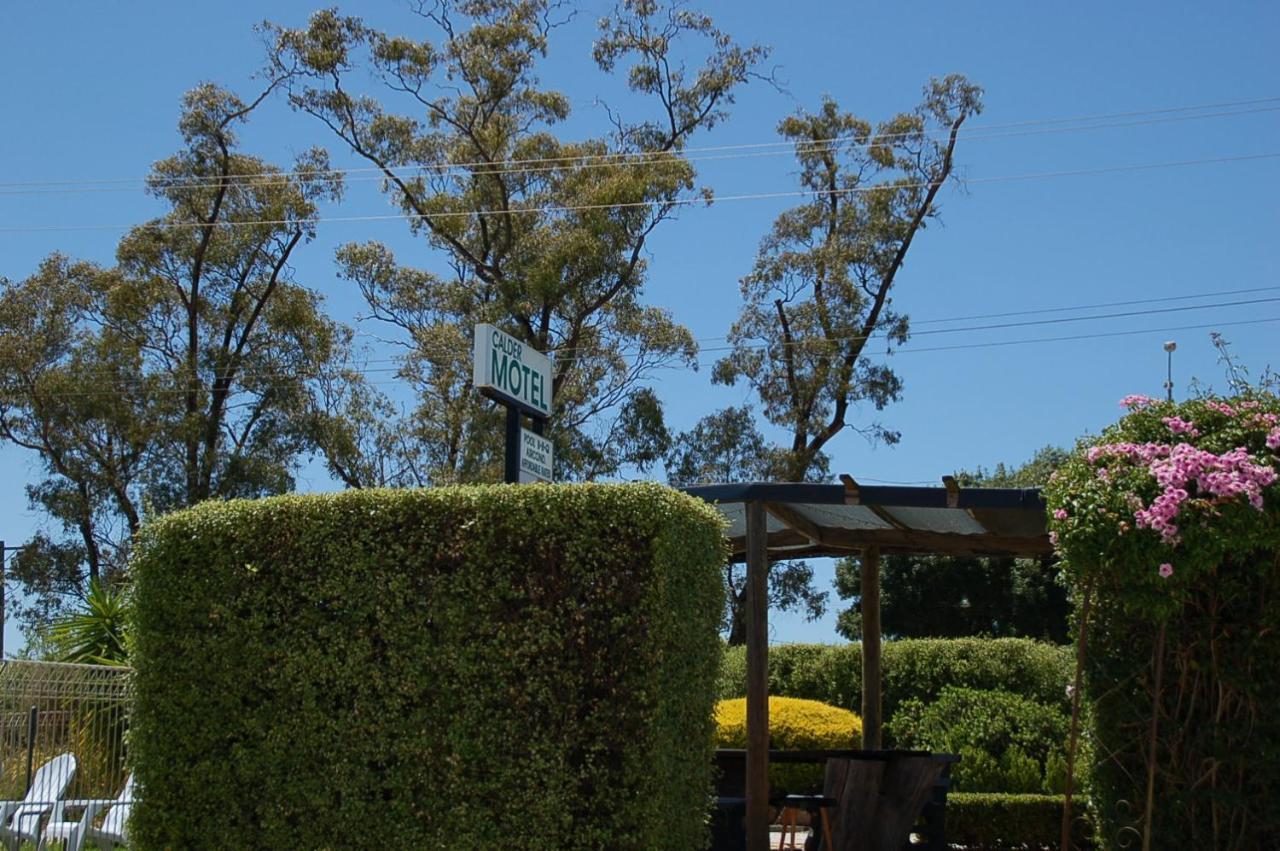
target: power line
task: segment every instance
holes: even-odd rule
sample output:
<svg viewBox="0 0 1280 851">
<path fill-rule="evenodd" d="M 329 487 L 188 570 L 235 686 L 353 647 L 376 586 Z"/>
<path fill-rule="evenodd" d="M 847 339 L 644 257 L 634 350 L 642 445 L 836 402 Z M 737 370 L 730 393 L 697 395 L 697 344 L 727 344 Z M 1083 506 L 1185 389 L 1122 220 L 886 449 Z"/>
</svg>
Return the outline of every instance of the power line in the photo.
<svg viewBox="0 0 1280 851">
<path fill-rule="evenodd" d="M 255 188 L 284 185 L 299 177 L 323 178 L 355 174 L 368 174 L 360 177 L 344 177 L 345 182 L 381 181 L 394 177 L 413 177 L 429 174 L 440 178 L 456 172 L 469 179 L 478 176 L 514 174 L 525 175 L 559 170 L 565 168 L 609 168 L 642 166 L 666 162 L 701 162 L 795 155 L 845 147 L 852 150 L 865 149 L 901 137 L 945 138 L 949 131 L 923 131 L 919 133 L 872 134 L 872 141 L 849 144 L 851 137 L 839 137 L 825 140 L 789 141 L 720 146 L 703 150 L 738 150 L 734 153 L 700 154 L 695 150 L 569 156 L 531 160 L 503 160 L 451 163 L 444 161 L 406 166 L 376 166 L 335 169 L 282 171 L 172 178 L 155 177 L 122 179 L 107 181 L 0 183 L 0 195 L 72 194 L 135 191 L 149 183 L 164 189 L 187 187 L 210 188 L 251 186 Z M 1014 130 L 1007 132 L 962 131 L 961 136 L 967 143 L 996 139 L 1141 126 L 1280 111 L 1280 105 L 1241 110 L 1157 117 L 1143 120 Z M 523 166 L 522 162 L 557 161 L 557 165 Z M 95 185 L 110 181 L 113 185 Z M 777 150 L 763 149 L 775 145 Z"/>
<path fill-rule="evenodd" d="M 1187 305 L 1137 311 L 1125 311 L 1074 317 L 1062 317 L 1054 319 L 1028 320 L 1027 321 L 967 326 L 959 328 L 936 329 L 914 332 L 916 336 L 971 331 L 991 330 L 1065 323 L 1137 316 L 1156 315 L 1202 309 L 1253 305 L 1280 302 L 1280 297 L 1266 298 L 1213 303 L 1202 305 Z"/>
<path fill-rule="evenodd" d="M 1086 309 L 1093 309 L 1188 300 L 1213 296 L 1222 296 L 1275 291 L 1280 290 L 1280 286 L 1270 286 L 1176 296 L 1097 303 L 1087 305 L 1054 307 L 995 313 L 990 313 L 938 319 L 910 320 L 913 326 L 948 322 L 976 320 L 1072 311 Z"/>
<path fill-rule="evenodd" d="M 1100 309 L 1113 307 L 1165 303 L 1226 296 L 1280 291 L 1280 286 L 1267 286 L 1140 299 L 1031 309 L 918 320 L 911 320 L 912 326 L 998 318 Z M 628 346 L 606 351 L 597 347 L 554 347 L 549 350 L 557 362 L 573 354 L 572 360 L 593 358 L 603 356 L 633 358 L 641 353 Z M 367 364 L 400 364 L 402 358 L 372 358 L 360 361 L 364 365 L 358 372 L 365 373 L 398 371 L 399 367 L 383 369 L 368 369 Z M 1193 305 L 1183 308 L 1187 310 L 1266 303 L 1275 299 L 1263 299 L 1238 302 Z M 249 370 L 238 374 L 241 379 L 260 377 L 279 377 L 280 373 Z M 98 370 L 79 373 L 79 377 L 111 379 L 114 374 Z M 726 341 L 726 336 L 707 336 L 693 339 L 696 344 Z M 967 330 L 973 329 L 945 329 L 938 331 L 920 331 L 911 333 L 918 335 Z M 745 348 L 765 348 L 771 345 L 786 346 L 785 341 L 772 344 L 746 344 Z M 1105 316 L 1073 317 L 1061 321 L 1113 318 Z M 452 355 L 459 352 L 446 348 L 436 348 L 433 353 Z M 727 351 L 734 347 L 703 347 L 699 351 Z M 846 342 L 863 338 L 859 336 L 835 338 L 831 341 Z M 806 345 L 825 341 L 795 341 L 790 345 Z M 387 342 L 381 338 L 357 330 L 356 334 Z M 150 379 L 138 378 L 129 380 L 141 385 Z M 1146 315 L 1146 310 L 1118 315 Z M 226 376 L 214 370 L 213 379 Z M 426 350 L 419 345 L 414 350 L 420 352 Z M 184 387 L 180 392 L 189 392 Z"/>
<path fill-rule="evenodd" d="M 706 197 L 699 196 L 646 201 L 557 206 L 553 205 L 495 210 L 446 211 L 428 214 L 387 214 L 356 216 L 317 217 L 305 219 L 272 219 L 241 221 L 221 221 L 213 223 L 152 221 L 139 225 L 15 226 L 0 227 L 0 233 L 60 232 L 113 230 L 124 231 L 136 228 L 177 229 L 315 225 L 321 223 L 365 223 L 403 220 L 408 221 L 437 220 L 463 217 L 566 213 L 643 208 L 668 208 L 704 204 L 803 197 L 826 197 L 930 187 L 934 182 L 908 182 L 828 190 L 799 190 Z M 1012 175 L 957 179 L 967 185 L 1120 173 L 1211 164 L 1232 163 L 1280 158 L 1280 151 L 1259 154 L 1135 164 Z"/>
<path fill-rule="evenodd" d="M 1164 334 L 1177 331 L 1198 330 L 1214 330 L 1225 327 L 1235 327 L 1274 323 L 1280 323 L 1280 316 L 1262 319 L 1243 320 L 1153 328 L 1147 328 L 1085 334 L 1027 338 L 1015 340 L 992 341 L 925 347 L 914 347 L 907 345 L 894 350 L 894 354 L 928 353 L 1060 342 L 1081 341 L 1148 334 Z M 714 361 L 698 362 L 698 368 L 708 367 L 714 365 Z"/>
<path fill-rule="evenodd" d="M 971 343 L 919 348 L 905 347 L 898 349 L 897 353 L 923 353 L 1037 344 L 1080 341 L 1150 334 L 1163 334 L 1176 331 L 1199 330 L 1213 330 L 1225 327 L 1237 327 L 1276 323 L 1280 323 L 1280 316 L 1271 318 L 1137 329 L 1089 334 L 1026 338 L 1017 340 Z M 112 390 L 101 390 L 59 394 L 47 394 L 47 398 L 67 398 L 115 395 Z M 387 386 L 404 382 L 370 381 L 371 386 Z M 709 366 L 714 362 L 699 362 L 698 368 Z M 152 391 L 161 392 L 184 393 L 188 391 L 175 389 L 171 391 Z M 681 371 L 688 371 L 686 367 L 669 367 Z M 311 380 L 315 377 L 299 377 L 298 380 Z M 369 372 L 385 372 L 393 370 L 372 370 Z"/>
<path fill-rule="evenodd" d="M 1166 333 L 1174 331 L 1215 329 L 1223 327 L 1237 327 L 1280 322 L 1280 316 L 1271 318 L 1155 328 L 1052 337 L 1033 338 L 1007 341 L 999 341 L 918 348 L 905 347 L 897 351 L 903 353 L 934 352 L 1056 342 L 1077 341 L 1136 335 L 1150 333 Z"/>
<path fill-rule="evenodd" d="M 1004 330 L 1012 328 L 1029 327 L 1142 316 L 1160 315 L 1195 310 L 1265 304 L 1280 302 L 1280 297 L 1266 298 L 1152 309 L 1148 310 L 1126 311 L 1070 317 L 977 325 L 910 332 L 911 337 L 955 333 L 969 333 L 977 331 Z M 757 344 L 743 344 L 702 348 L 700 352 L 751 350 L 793 347 L 799 348 L 827 346 L 833 344 L 863 342 L 875 335 L 874 331 L 871 335 L 851 335 Z"/>
<path fill-rule="evenodd" d="M 1221 322 L 1159 329 L 1139 329 L 1091 334 L 950 345 L 919 348 L 909 346 L 899 347 L 896 352 L 928 352 L 1045 342 L 1093 339 L 1147 333 L 1258 324 L 1280 320 L 1272 319 Z M 143 385 L 154 383 L 154 376 L 113 381 L 108 377 L 98 383 L 112 385 L 107 389 L 42 394 L 44 398 L 90 398 L 119 395 L 121 390 L 142 389 L 148 395 L 185 395 L 191 392 L 208 393 L 208 386 L 143 388 Z M 1239 306 L 1280 302 L 1280 298 L 1254 300 L 1144 311 L 1135 311 L 1087 317 L 1074 317 L 1025 323 L 1009 323 L 993 326 L 973 326 L 957 329 L 940 329 L 930 333 L 969 332 L 1034 325 L 1056 324 L 1081 320 L 1144 316 L 1204 308 Z M 295 373 L 250 372 L 237 375 L 238 381 L 271 380 L 301 383 L 321 379 L 321 375 L 299 375 Z M 364 376 L 399 372 L 402 367 L 371 368 L 363 367 L 358 369 L 337 370 L 328 377 L 339 372 L 349 372 Z M 793 345 L 827 345 L 838 342 L 851 342 L 867 339 L 861 335 L 830 339 L 794 341 Z M 759 343 L 737 347 L 749 349 L 768 349 L 785 343 Z M 569 359 L 557 358 L 557 362 L 594 359 L 592 355 L 580 355 Z M 736 347 L 706 348 L 701 352 L 729 351 Z M 457 355 L 458 351 L 451 349 L 439 349 L 440 354 Z M 595 356 L 625 356 L 620 353 L 602 352 Z M 714 360 L 696 364 L 699 368 L 713 365 Z M 666 368 L 684 370 L 688 367 L 672 366 Z M 372 385 L 403 382 L 376 382 Z M 173 380 L 183 380 L 181 376 L 173 376 Z"/>
</svg>

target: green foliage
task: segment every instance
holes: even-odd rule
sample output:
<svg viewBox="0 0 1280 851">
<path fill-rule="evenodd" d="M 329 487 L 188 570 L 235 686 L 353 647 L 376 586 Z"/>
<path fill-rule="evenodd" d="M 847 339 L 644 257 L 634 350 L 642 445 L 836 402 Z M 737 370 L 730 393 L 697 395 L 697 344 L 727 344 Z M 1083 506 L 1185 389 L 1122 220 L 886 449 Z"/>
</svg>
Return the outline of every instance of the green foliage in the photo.
<svg viewBox="0 0 1280 851">
<path fill-rule="evenodd" d="M 78 609 L 54 622 L 48 631 L 49 648 L 56 661 L 87 664 L 124 666 L 128 661 L 127 621 L 130 615 L 130 607 L 126 589 L 91 580 L 85 600 Z"/>
<path fill-rule="evenodd" d="M 409 351 L 400 369 L 417 393 L 417 408 L 389 435 L 376 422 L 338 418 L 341 441 L 328 459 L 347 481 L 384 485 L 383 473 L 436 484 L 497 480 L 501 475 L 501 409 L 477 396 L 471 385 L 471 330 L 477 322 L 494 323 L 523 343 L 554 356 L 554 411 L 548 436 L 554 441 L 558 476 L 577 480 L 609 475 L 625 463 L 644 468 L 662 458 L 668 438 L 656 397 L 642 385 L 657 368 L 696 362 L 697 343 L 667 310 L 642 303 L 650 238 L 696 187 L 696 172 L 681 152 L 694 136 L 724 119 L 736 93 L 768 55 L 766 48 L 738 44 L 704 15 L 658 2 L 623 2 L 602 19 L 592 54 L 597 71 L 622 76 L 635 95 L 607 135 L 573 139 L 564 127 L 572 112 L 568 97 L 543 85 L 539 76 L 561 8 L 551 0 L 494 0 L 482 3 L 416 3 L 422 34 L 389 34 L 331 9 L 316 12 L 303 29 L 267 24 L 268 74 L 287 92 L 290 106 L 313 117 L 382 177 L 390 202 L 409 217 L 406 225 L 433 259 L 419 269 L 379 242 L 345 244 L 337 251 L 339 274 L 359 288 L 371 312 Z M 371 451 L 383 464 L 360 457 Z"/>
<path fill-rule="evenodd" d="M 721 602 L 722 521 L 712 507 L 656 485 L 467 487 L 427 490 L 377 490 L 213 503 L 159 519 L 144 529 L 135 560 L 137 705 L 131 734 L 141 798 L 134 818 L 138 848 L 201 848 L 213 837 L 233 847 L 365 847 L 373 839 L 387 847 L 688 849 L 702 846 L 710 785 L 714 672 L 721 652 L 716 632 Z"/>
<path fill-rule="evenodd" d="M 154 164 L 146 189 L 164 208 L 162 215 L 129 231 L 117 245 L 115 266 L 106 267 L 53 254 L 25 281 L 0 283 L 0 439 L 35 454 L 45 478 L 27 487 L 30 504 L 53 520 L 54 536 L 38 535 L 23 549 L 9 572 L 30 599 L 19 614 L 28 624 L 46 622 L 61 610 L 63 601 L 83 597 L 88 579 L 114 580 L 126 563 L 129 541 L 147 512 L 172 510 L 207 499 L 278 493 L 292 489 L 294 469 L 315 443 L 309 431 L 313 410 L 312 382 L 346 356 L 351 333 L 323 315 L 320 298 L 293 278 L 294 251 L 314 236 L 317 206 L 341 194 L 341 184 L 322 150 L 307 151 L 285 170 L 240 151 L 236 132 L 256 105 L 208 83 L 187 93 L 179 126 L 185 145 L 179 152 Z"/>
<path fill-rule="evenodd" d="M 862 721 L 855 713 L 815 701 L 770 695 L 768 704 L 770 747 L 788 750 L 843 749 L 861 747 Z M 771 794 L 819 794 L 823 788 L 824 768 L 820 765 L 796 765 L 779 764 L 770 766 L 769 773 Z M 747 714 L 745 697 L 719 701 L 716 706 L 716 743 L 719 748 L 747 748 Z"/>
<path fill-rule="evenodd" d="M 1070 608 L 1065 587 L 1058 580 L 1059 570 L 1050 560 L 945 556 L 915 556 L 890 554 L 881 560 L 881 621 L 883 634 L 895 637 L 957 637 L 983 635 L 994 637 L 1030 637 L 1059 643 L 1068 640 L 1067 616 Z M 846 557 L 836 564 L 836 590 L 842 599 L 858 598 L 861 593 L 861 559 Z M 837 632 L 853 641 L 861 637 L 861 612 L 856 605 L 839 613 Z"/>
<path fill-rule="evenodd" d="M 1070 649 L 1026 639 L 965 639 L 905 639 L 886 642 L 882 649 L 884 717 L 891 719 L 903 701 L 915 700 L 927 703 L 937 699 L 946 687 L 1005 691 L 1065 712 L 1068 708 L 1066 691 L 1074 664 Z M 769 648 L 769 693 L 805 698 L 860 712 L 861 702 L 861 660 L 859 643 L 833 645 L 793 644 Z M 745 648 L 728 647 L 725 652 L 717 687 L 720 699 L 745 696 Z"/>
<path fill-rule="evenodd" d="M 769 444 L 759 430 L 757 414 L 750 405 L 725 408 L 703 417 L 689 430 L 675 437 L 666 461 L 668 480 L 672 485 L 680 487 L 712 483 L 785 480 L 789 457 L 784 449 Z M 821 453 L 806 472 L 806 481 L 822 482 L 830 479 L 829 458 Z"/>
<path fill-rule="evenodd" d="M 1068 640 L 1067 616 L 1070 606 L 1054 560 L 980 558 L 960 556 L 916 556 L 889 554 L 881 561 L 881 620 L 883 633 L 895 637 L 957 637 L 975 635 L 998 637 L 1032 637 L 1060 643 Z M 1043 486 L 1070 455 L 1064 450 L 1049 445 L 1037 451 L 1030 461 L 1014 467 L 999 463 L 994 470 L 958 471 L 955 476 L 963 487 L 1029 488 Z M 861 594 L 861 562 L 854 556 L 836 562 L 836 591 L 842 599 L 858 599 Z M 861 613 L 857 604 L 839 613 L 836 630 L 847 639 L 856 640 L 861 638 Z"/>
<path fill-rule="evenodd" d="M 1071 453 L 1062 448 L 1050 444 L 1036 451 L 1031 460 L 1018 466 L 1009 466 L 1001 462 L 991 471 L 979 466 L 973 471 L 957 471 L 956 478 L 961 487 L 1022 488 L 1043 487 L 1051 477 L 1070 457 Z"/>
<path fill-rule="evenodd" d="M 890 293 L 913 240 L 929 219 L 937 217 L 936 196 L 952 172 L 957 133 L 967 117 L 982 112 L 981 89 L 957 74 L 930 81 L 919 106 L 876 125 L 845 112 L 828 96 L 815 112 L 802 111 L 779 122 L 778 134 L 795 145 L 801 191 L 811 194 L 803 204 L 781 214 L 761 242 L 752 271 L 741 280 L 743 306 L 727 337 L 734 349 L 714 366 L 713 380 L 724 384 L 747 383 L 760 397 L 764 417 L 789 435 L 782 479 L 805 481 L 828 442 L 851 426 L 870 436 L 895 443 L 898 435 L 876 423 L 858 427 L 850 422 L 857 408 L 867 404 L 879 410 L 900 397 L 902 381 L 880 358 L 863 354 L 870 339 L 901 345 L 908 338 L 908 318 L 892 309 Z"/>
<path fill-rule="evenodd" d="M 1044 790 L 1044 766 L 1051 754 L 1062 754 L 1066 742 L 1068 718 L 1058 706 L 1047 706 L 1006 691 L 945 687 L 936 699 L 927 703 L 916 698 L 902 702 L 887 725 L 887 735 L 899 747 L 960 754 L 963 758 L 953 773 L 957 788 L 966 791 L 1015 792 L 1036 792 Z"/>
<path fill-rule="evenodd" d="M 1057 847 L 1060 840 L 1063 798 L 1059 795 L 952 792 L 947 798 L 946 831 L 948 842 L 953 846 L 980 849 L 1011 849 Z M 1074 847 L 1087 847 L 1092 829 L 1089 814 L 1081 814 L 1072 822 Z"/>
<path fill-rule="evenodd" d="M 666 460 L 669 484 L 679 487 L 699 484 L 774 480 L 786 477 L 787 453 L 778 447 L 769 445 L 757 427 L 757 419 L 751 406 L 726 408 L 703 417 L 688 431 L 680 433 L 672 440 Z M 778 561 L 769 563 L 768 572 L 770 606 L 781 611 L 803 610 L 810 620 L 820 618 L 826 611 L 828 592 L 818 590 L 813 580 L 813 571 L 808 563 L 801 561 Z M 746 639 L 746 565 L 731 563 L 725 566 L 726 600 L 725 627 L 730 645 L 742 645 Z M 819 453 L 807 474 L 808 481 L 825 481 L 829 476 L 827 455 Z"/>
<path fill-rule="evenodd" d="M 1280 785 L 1280 719 L 1272 709 L 1280 681 L 1280 485 L 1280 398 L 1256 390 L 1230 399 L 1207 397 L 1176 404 L 1136 397 L 1125 400 L 1131 412 L 1089 445 L 1083 443 L 1046 489 L 1055 534 L 1077 602 L 1090 599 L 1084 678 L 1096 755 L 1091 774 L 1100 832 L 1110 843 L 1145 825 L 1144 801 L 1153 800 L 1150 839 L 1156 847 L 1177 843 L 1192 847 L 1267 847 L 1280 830 L 1280 807 L 1273 793 Z M 1153 713 L 1157 720 L 1154 749 L 1150 741 Z"/>
</svg>

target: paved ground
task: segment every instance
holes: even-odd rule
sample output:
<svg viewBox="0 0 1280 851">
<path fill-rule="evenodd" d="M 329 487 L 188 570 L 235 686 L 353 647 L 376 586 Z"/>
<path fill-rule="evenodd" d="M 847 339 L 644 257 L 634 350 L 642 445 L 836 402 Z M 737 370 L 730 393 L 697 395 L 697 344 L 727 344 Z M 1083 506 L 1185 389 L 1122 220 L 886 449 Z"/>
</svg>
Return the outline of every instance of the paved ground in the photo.
<svg viewBox="0 0 1280 851">
<path fill-rule="evenodd" d="M 790 832 L 788 831 L 788 844 L 783 847 L 782 842 L 781 826 L 773 825 L 770 829 L 770 846 L 774 849 L 791 848 L 790 839 Z M 809 835 L 809 830 L 805 828 L 801 827 L 796 830 L 795 849 L 804 849 L 806 841 Z"/>
</svg>

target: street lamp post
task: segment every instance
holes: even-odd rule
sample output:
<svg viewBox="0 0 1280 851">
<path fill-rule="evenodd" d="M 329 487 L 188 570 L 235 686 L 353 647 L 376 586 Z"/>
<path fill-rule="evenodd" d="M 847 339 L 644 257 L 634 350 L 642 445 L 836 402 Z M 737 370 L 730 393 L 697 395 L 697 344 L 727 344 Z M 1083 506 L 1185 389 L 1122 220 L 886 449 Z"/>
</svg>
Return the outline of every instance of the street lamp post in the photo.
<svg viewBox="0 0 1280 851">
<path fill-rule="evenodd" d="M 1163 344 L 1164 351 L 1167 353 L 1167 379 L 1165 383 L 1165 387 L 1167 395 L 1167 401 L 1173 402 L 1172 360 L 1172 353 L 1176 350 L 1177 346 L 1176 341 L 1169 340 Z"/>
</svg>

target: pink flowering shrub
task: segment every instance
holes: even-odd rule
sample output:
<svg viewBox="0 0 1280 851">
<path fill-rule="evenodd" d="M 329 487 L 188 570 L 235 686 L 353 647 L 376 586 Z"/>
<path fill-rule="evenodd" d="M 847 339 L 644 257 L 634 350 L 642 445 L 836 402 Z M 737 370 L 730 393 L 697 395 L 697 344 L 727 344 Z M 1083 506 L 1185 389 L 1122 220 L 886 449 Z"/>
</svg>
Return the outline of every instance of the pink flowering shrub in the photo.
<svg viewBox="0 0 1280 851">
<path fill-rule="evenodd" d="M 1078 608 L 1089 600 L 1081 696 L 1087 703 L 1093 761 L 1085 769 L 1102 846 L 1137 844 L 1132 802 L 1152 801 L 1151 846 L 1157 848 L 1273 848 L 1280 826 L 1274 795 L 1280 781 L 1280 714 L 1274 710 L 1280 687 L 1280 399 L 1258 391 L 1228 399 L 1210 398 L 1174 404 L 1144 397 L 1125 397 L 1126 415 L 1096 439 L 1084 444 L 1054 475 L 1045 490 L 1050 534 Z"/>
<path fill-rule="evenodd" d="M 1101 587 L 1113 588 L 1133 606 L 1167 612 L 1178 604 L 1180 589 L 1193 586 L 1219 565 L 1226 553 L 1274 547 L 1280 539 L 1280 400 L 1261 394 L 1249 398 L 1195 400 L 1176 405 L 1140 396 L 1127 396 L 1121 403 L 1130 413 L 1056 473 L 1045 493 L 1051 513 L 1049 527 L 1068 571 L 1080 582 L 1091 579 Z"/>
</svg>

